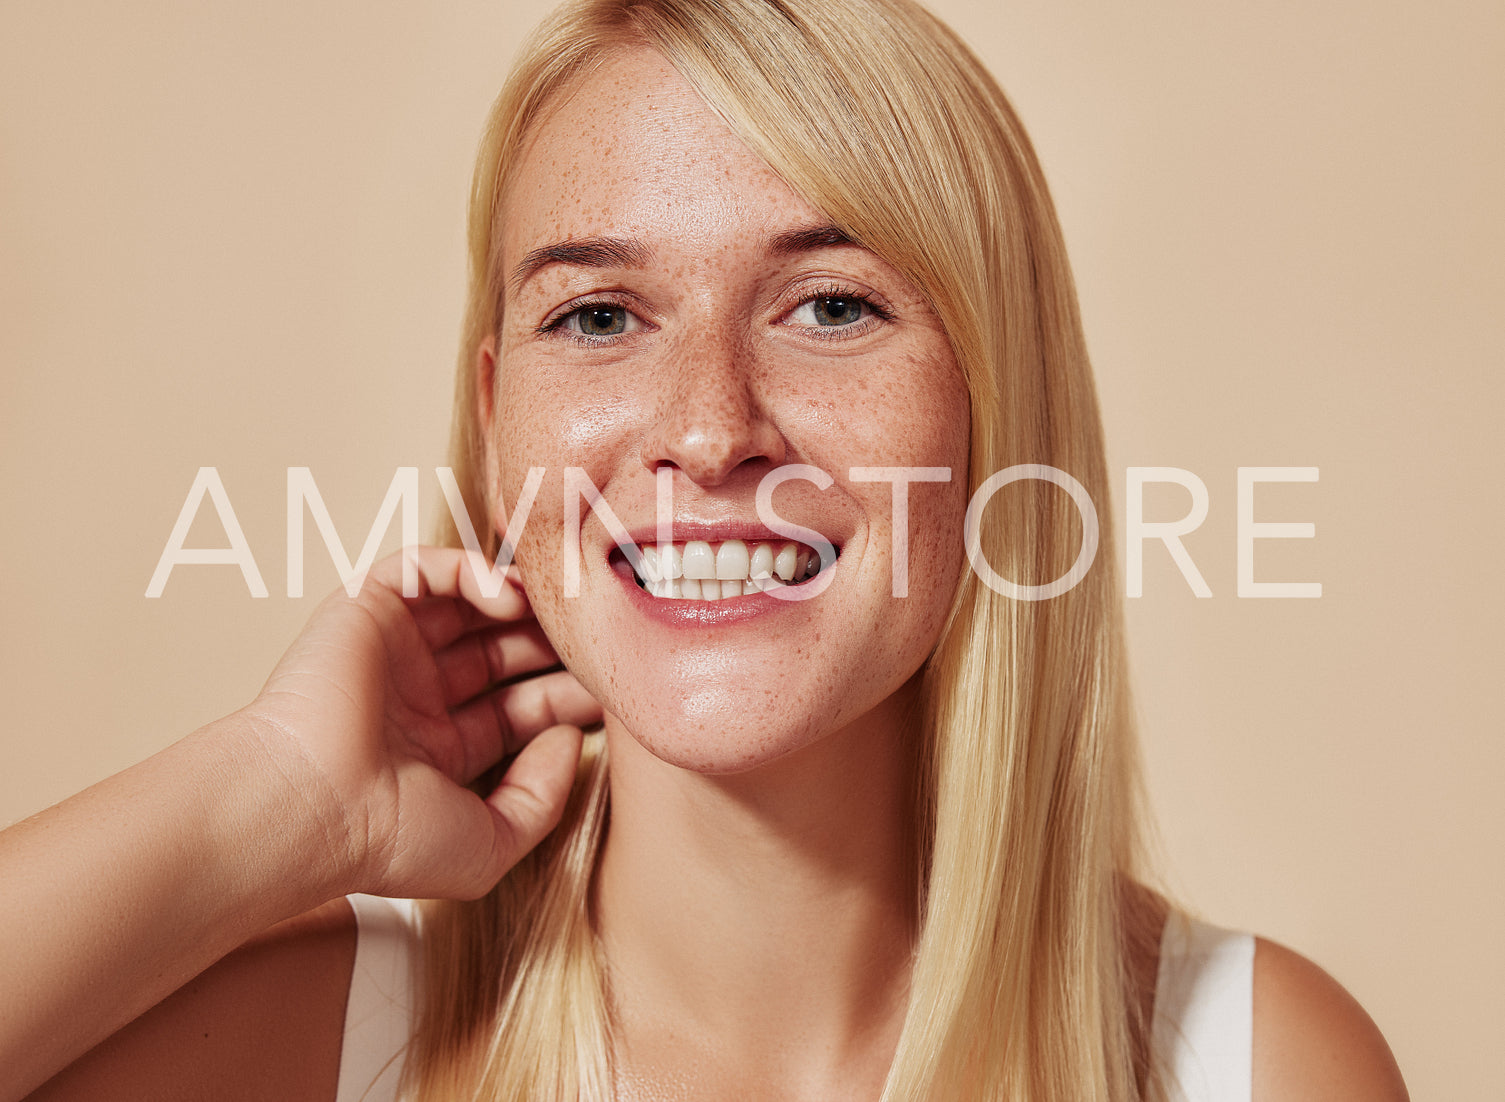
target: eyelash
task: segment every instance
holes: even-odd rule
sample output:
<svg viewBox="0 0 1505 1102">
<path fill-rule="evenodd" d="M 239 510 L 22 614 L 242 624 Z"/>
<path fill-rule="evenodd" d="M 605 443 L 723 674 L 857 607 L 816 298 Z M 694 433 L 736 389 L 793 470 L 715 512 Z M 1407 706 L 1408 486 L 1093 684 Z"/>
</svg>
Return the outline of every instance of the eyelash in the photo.
<svg viewBox="0 0 1505 1102">
<path fill-rule="evenodd" d="M 841 340 L 869 332 L 873 327 L 872 321 L 886 322 L 892 320 L 892 312 L 869 296 L 848 286 L 832 283 L 819 286 L 802 296 L 800 300 L 785 316 L 807 305 L 824 300 L 841 300 L 859 302 L 868 312 L 867 316 L 852 324 L 843 326 L 800 326 L 809 336 L 824 340 Z"/>
<path fill-rule="evenodd" d="M 845 300 L 860 303 L 868 312 L 867 316 L 848 326 L 797 326 L 813 338 L 824 340 L 839 340 L 870 331 L 873 318 L 883 322 L 892 320 L 892 312 L 869 296 L 846 286 L 832 283 L 820 286 L 806 294 L 785 314 L 786 318 L 800 308 L 822 300 Z M 572 303 L 566 311 L 544 321 L 534 330 L 538 335 L 559 337 L 588 347 L 599 347 L 613 343 L 623 335 L 593 336 L 574 332 L 566 327 L 569 320 L 593 309 L 617 309 L 631 313 L 630 306 L 612 297 L 598 297 Z"/>
<path fill-rule="evenodd" d="M 588 347 L 597 347 L 614 342 L 618 335 L 606 336 L 592 336 L 571 331 L 565 327 L 570 319 L 594 309 L 609 309 L 620 310 L 632 314 L 630 306 L 613 298 L 597 297 L 573 303 L 566 311 L 546 320 L 536 328 L 535 332 L 541 336 L 557 336 Z"/>
</svg>

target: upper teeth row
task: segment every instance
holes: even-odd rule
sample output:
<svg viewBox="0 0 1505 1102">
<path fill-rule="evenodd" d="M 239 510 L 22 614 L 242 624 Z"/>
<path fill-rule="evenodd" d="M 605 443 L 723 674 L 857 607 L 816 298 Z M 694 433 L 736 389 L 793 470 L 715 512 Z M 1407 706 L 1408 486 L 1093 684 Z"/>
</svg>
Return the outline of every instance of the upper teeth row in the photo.
<svg viewBox="0 0 1505 1102">
<path fill-rule="evenodd" d="M 791 583 L 805 580 L 820 570 L 820 558 L 808 548 L 792 541 L 781 544 L 759 543 L 751 548 L 743 540 L 729 539 L 714 545 L 706 541 L 689 541 L 682 546 L 675 544 L 647 545 L 642 548 L 638 568 L 639 576 L 647 583 L 678 580 L 738 582 L 755 582 L 759 581 Z"/>
</svg>

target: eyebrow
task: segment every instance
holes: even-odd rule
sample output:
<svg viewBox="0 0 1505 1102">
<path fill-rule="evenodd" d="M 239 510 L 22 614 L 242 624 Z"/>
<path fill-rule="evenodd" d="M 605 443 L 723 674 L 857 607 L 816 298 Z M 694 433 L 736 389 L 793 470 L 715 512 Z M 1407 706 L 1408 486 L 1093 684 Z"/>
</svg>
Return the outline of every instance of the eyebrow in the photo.
<svg viewBox="0 0 1505 1102">
<path fill-rule="evenodd" d="M 777 256 L 787 256 L 818 249 L 847 246 L 860 247 L 843 231 L 835 225 L 828 223 L 791 230 L 775 235 L 770 242 L 770 251 Z"/>
<path fill-rule="evenodd" d="M 653 252 L 640 242 L 628 239 L 600 236 L 591 236 L 544 246 L 529 252 L 512 272 L 511 285 L 515 290 L 541 269 L 551 264 L 560 263 L 589 268 L 630 267 L 641 267 L 647 264 Z"/>
<path fill-rule="evenodd" d="M 510 282 L 513 289 L 517 289 L 541 269 L 555 263 L 591 268 L 644 267 L 654 254 L 647 246 L 636 240 L 606 236 L 589 236 L 540 247 L 529 252 L 513 271 Z M 833 224 L 820 224 L 781 232 L 771 239 L 768 249 L 775 256 L 788 256 L 824 248 L 843 247 L 860 247 L 843 231 Z"/>
</svg>

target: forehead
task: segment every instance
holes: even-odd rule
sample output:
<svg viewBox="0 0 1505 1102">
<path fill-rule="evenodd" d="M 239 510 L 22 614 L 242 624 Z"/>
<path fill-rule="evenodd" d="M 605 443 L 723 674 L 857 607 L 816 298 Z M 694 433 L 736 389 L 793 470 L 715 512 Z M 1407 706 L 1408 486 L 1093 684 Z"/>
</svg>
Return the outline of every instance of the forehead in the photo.
<svg viewBox="0 0 1505 1102">
<path fill-rule="evenodd" d="M 672 251 L 703 252 L 732 248 L 751 237 L 763 238 L 794 225 L 826 221 L 759 159 L 661 56 L 644 48 L 615 54 L 565 94 L 565 98 L 542 118 L 524 151 L 512 184 L 503 236 L 504 261 L 509 267 L 537 245 L 593 235 L 635 238 Z"/>
</svg>

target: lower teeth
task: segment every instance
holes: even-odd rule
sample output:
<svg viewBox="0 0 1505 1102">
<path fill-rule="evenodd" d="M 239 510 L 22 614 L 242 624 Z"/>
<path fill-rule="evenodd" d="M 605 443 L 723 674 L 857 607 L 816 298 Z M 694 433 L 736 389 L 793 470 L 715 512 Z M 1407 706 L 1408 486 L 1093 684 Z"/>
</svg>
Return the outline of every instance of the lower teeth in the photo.
<svg viewBox="0 0 1505 1102">
<path fill-rule="evenodd" d="M 815 577 L 821 570 L 819 557 L 812 555 L 806 570 L 799 576 L 786 581 L 774 575 L 766 575 L 753 579 L 676 579 L 665 581 L 647 582 L 634 571 L 633 576 L 638 587 L 660 599 L 721 600 L 799 585 Z"/>
</svg>

